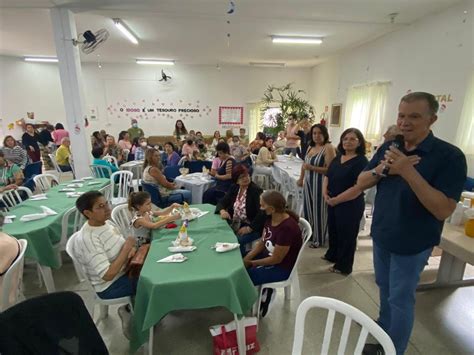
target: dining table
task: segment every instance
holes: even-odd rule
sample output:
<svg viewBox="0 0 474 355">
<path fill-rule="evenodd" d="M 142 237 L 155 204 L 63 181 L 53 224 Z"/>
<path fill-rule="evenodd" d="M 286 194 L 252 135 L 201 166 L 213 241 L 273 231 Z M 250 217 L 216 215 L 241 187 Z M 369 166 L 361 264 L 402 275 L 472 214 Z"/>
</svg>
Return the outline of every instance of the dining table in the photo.
<svg viewBox="0 0 474 355">
<path fill-rule="evenodd" d="M 192 192 L 192 204 L 201 204 L 202 202 L 204 192 L 208 189 L 216 184 L 215 179 L 207 173 L 197 172 L 193 173 L 184 175 L 180 175 L 175 178 L 175 182 L 180 186 Z"/>
<path fill-rule="evenodd" d="M 38 262 L 48 292 L 54 292 L 55 288 L 51 269 L 58 269 L 61 265 L 55 246 L 61 240 L 62 228 L 62 221 L 64 213 L 73 207 L 78 197 L 76 196 L 69 197 L 66 193 L 71 191 L 61 191 L 65 189 L 82 193 L 93 190 L 103 190 L 108 188 L 110 184 L 110 179 L 100 178 L 90 178 L 85 180 L 71 181 L 65 182 L 53 187 L 44 194 L 39 196 L 35 195 L 23 201 L 9 210 L 6 214 L 7 220 L 11 220 L 11 223 L 6 223 L 3 227 L 4 232 L 18 239 L 27 239 L 28 245 L 25 256 Z M 57 213 L 53 215 L 46 215 L 39 219 L 24 221 L 21 220 L 24 215 L 38 214 L 43 212 L 43 205 Z M 67 187 L 72 184 L 81 184 L 81 187 Z"/>
<path fill-rule="evenodd" d="M 151 246 L 139 277 L 134 308 L 134 324 L 131 342 L 131 351 L 134 352 L 149 339 L 151 348 L 154 327 L 170 312 L 180 310 L 202 309 L 216 307 L 225 307 L 233 314 L 236 321 L 240 353 L 245 354 L 245 339 L 243 323 L 243 315 L 250 311 L 257 298 L 257 291 L 250 278 L 244 266 L 239 247 L 223 253 L 216 252 L 215 246 L 217 242 L 230 243 L 237 243 L 237 239 L 227 222 L 214 213 L 215 207 L 208 204 L 190 206 L 206 214 L 189 222 L 187 231 L 196 249 L 191 252 L 183 253 L 187 258 L 184 262 L 158 263 L 157 261 L 174 254 L 169 250 L 178 235 L 179 228 L 153 230 Z"/>
</svg>

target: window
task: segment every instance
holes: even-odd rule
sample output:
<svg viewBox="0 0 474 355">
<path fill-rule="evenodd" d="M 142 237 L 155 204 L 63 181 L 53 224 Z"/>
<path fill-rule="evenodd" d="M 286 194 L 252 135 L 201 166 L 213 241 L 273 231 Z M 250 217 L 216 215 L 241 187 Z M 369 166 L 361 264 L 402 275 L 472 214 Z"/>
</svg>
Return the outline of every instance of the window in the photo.
<svg viewBox="0 0 474 355">
<path fill-rule="evenodd" d="M 376 83 L 353 87 L 349 89 L 346 107 L 345 116 L 347 124 L 345 128 L 354 127 L 359 129 L 367 140 L 377 140 L 381 138 L 382 120 L 384 116 L 388 87 L 390 83 L 386 82 L 382 83 L 378 82 Z"/>
</svg>

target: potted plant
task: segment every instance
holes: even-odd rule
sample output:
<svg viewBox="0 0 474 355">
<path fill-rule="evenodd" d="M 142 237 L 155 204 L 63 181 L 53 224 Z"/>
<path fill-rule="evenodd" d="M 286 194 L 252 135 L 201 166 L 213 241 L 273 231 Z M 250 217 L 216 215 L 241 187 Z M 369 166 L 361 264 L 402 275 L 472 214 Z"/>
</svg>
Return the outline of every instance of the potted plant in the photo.
<svg viewBox="0 0 474 355">
<path fill-rule="evenodd" d="M 275 113 L 269 118 L 269 122 L 264 122 L 264 132 L 269 134 L 276 135 L 279 131 L 284 130 L 289 116 L 292 113 L 296 113 L 299 119 L 305 115 L 312 116 L 314 115 L 314 107 L 305 99 L 299 95 L 305 94 L 304 90 L 299 90 L 293 89 L 293 83 L 289 83 L 280 87 L 269 85 L 265 91 L 261 102 L 264 106 L 262 116 L 268 109 L 277 105 L 279 109 L 279 113 Z"/>
</svg>

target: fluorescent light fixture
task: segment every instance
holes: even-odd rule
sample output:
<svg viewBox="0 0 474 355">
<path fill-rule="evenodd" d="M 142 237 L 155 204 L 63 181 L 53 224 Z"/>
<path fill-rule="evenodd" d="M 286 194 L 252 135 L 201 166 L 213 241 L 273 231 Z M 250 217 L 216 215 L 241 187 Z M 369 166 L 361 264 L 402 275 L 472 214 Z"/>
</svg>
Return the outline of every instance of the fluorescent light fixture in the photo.
<svg viewBox="0 0 474 355">
<path fill-rule="evenodd" d="M 173 65 L 175 64 L 174 61 L 170 60 L 163 60 L 145 59 L 136 59 L 136 63 L 138 64 L 157 65 Z"/>
<path fill-rule="evenodd" d="M 138 44 L 138 40 L 136 37 L 129 28 L 125 24 L 122 20 L 118 18 L 114 18 L 113 20 L 116 26 L 122 33 L 128 39 L 134 44 Z"/>
<path fill-rule="evenodd" d="M 57 63 L 58 61 L 59 60 L 55 57 L 39 57 L 25 56 L 24 59 L 25 61 L 30 62 L 46 62 Z"/>
<path fill-rule="evenodd" d="M 249 64 L 253 66 L 268 67 L 284 67 L 285 65 L 285 63 L 271 62 L 250 62 Z"/>
<path fill-rule="evenodd" d="M 320 44 L 322 43 L 322 39 L 317 37 L 313 37 L 293 36 L 272 36 L 272 42 L 275 43 L 297 44 Z"/>
</svg>

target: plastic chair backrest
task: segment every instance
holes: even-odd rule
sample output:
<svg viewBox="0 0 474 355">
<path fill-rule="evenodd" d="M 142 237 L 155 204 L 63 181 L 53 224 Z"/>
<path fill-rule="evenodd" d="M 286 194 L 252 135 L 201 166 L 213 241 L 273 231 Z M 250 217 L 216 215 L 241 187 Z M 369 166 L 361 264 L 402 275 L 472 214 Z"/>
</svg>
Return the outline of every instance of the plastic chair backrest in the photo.
<svg viewBox="0 0 474 355">
<path fill-rule="evenodd" d="M 15 189 L 7 190 L 3 192 L 0 198 L 0 199 L 3 203 L 7 209 L 14 207 L 23 201 L 22 197 L 19 193 L 19 191 L 24 191 L 26 194 L 28 198 L 32 196 L 32 192 L 29 188 L 21 186 L 20 186 Z"/>
<path fill-rule="evenodd" d="M 51 174 L 40 174 L 33 177 L 33 179 L 37 188 L 43 193 L 47 192 L 52 186 L 60 184 L 56 176 Z"/>
<path fill-rule="evenodd" d="M 178 165 L 176 166 L 167 166 L 165 167 L 163 172 L 166 178 L 169 179 L 173 180 L 178 176 L 180 175 L 179 169 L 182 167 Z"/>
<path fill-rule="evenodd" d="M 131 228 L 130 224 L 132 217 L 132 216 L 128 208 L 128 204 L 124 203 L 126 204 L 120 204 L 113 208 L 111 216 L 112 220 L 117 224 L 121 231 L 123 236 L 126 237 L 130 235 L 131 235 Z"/>
<path fill-rule="evenodd" d="M 251 162 L 252 160 L 252 165 L 255 165 L 256 164 L 257 156 L 257 155 L 252 153 L 251 155 L 250 153 Z"/>
<path fill-rule="evenodd" d="M 3 276 L 3 280 L 1 292 L 2 296 L 1 298 L 0 311 L 3 311 L 15 304 L 18 299 L 19 293 L 21 293 L 22 281 L 23 276 L 24 256 L 27 248 L 28 242 L 24 239 L 18 240 L 20 247 L 20 254 Z M 12 295 L 16 298 L 10 303 L 10 294 L 13 286 L 17 287 L 16 292 Z"/>
<path fill-rule="evenodd" d="M 118 163 L 117 158 L 113 157 L 115 156 L 108 155 L 106 155 L 102 158 L 105 160 L 110 163 L 115 165 L 118 169 Z"/>
<path fill-rule="evenodd" d="M 54 154 L 48 154 L 49 157 L 56 171 L 60 174 L 62 174 L 63 173 L 58 164 L 56 158 Z"/>
<path fill-rule="evenodd" d="M 212 166 L 212 162 L 208 161 L 187 161 L 189 162 L 185 162 L 184 167 L 188 168 L 190 173 L 202 172 L 202 170 L 204 166 L 209 170 L 210 170 Z"/>
<path fill-rule="evenodd" d="M 67 242 L 68 238 L 70 232 L 74 233 L 80 230 L 85 222 L 85 217 L 80 213 L 76 206 L 72 207 L 64 213 L 61 224 L 62 226 L 61 234 L 61 238 L 59 244 L 65 246 Z"/>
<path fill-rule="evenodd" d="M 125 171 L 121 170 L 123 171 L 118 171 L 113 173 L 110 177 L 111 184 L 112 198 L 116 197 L 121 198 L 127 199 L 130 191 L 133 186 L 133 173 L 129 171 Z M 117 189 L 116 187 L 117 184 Z M 116 196 L 115 195 L 116 192 Z"/>
<path fill-rule="evenodd" d="M 313 349 L 312 353 L 328 354 L 334 322 L 336 312 L 345 315 L 345 319 L 342 332 L 338 338 L 340 339 L 337 354 L 339 355 L 350 352 L 346 350 L 352 321 L 358 324 L 362 327 L 357 343 L 354 354 L 361 354 L 369 333 L 383 346 L 386 355 L 395 355 L 396 353 L 392 340 L 379 325 L 368 316 L 357 308 L 338 300 L 324 297 L 313 296 L 306 299 L 299 305 L 296 316 L 295 329 L 292 355 L 302 355 L 305 320 L 308 311 L 313 308 L 323 308 L 328 310 L 328 313 L 322 346 L 322 350 L 320 352 Z"/>
<path fill-rule="evenodd" d="M 112 171 L 110 167 L 103 165 L 98 165 L 92 164 L 94 165 L 90 165 L 91 172 L 93 177 L 98 178 L 110 178 L 111 174 L 112 176 Z"/>
<path fill-rule="evenodd" d="M 312 228 L 308 221 L 303 218 L 299 218 L 299 222 L 298 222 L 300 229 L 302 232 L 302 245 L 299 252 L 296 260 L 290 275 L 288 279 L 290 279 L 294 273 L 298 273 L 297 268 L 301 258 L 304 250 L 307 243 L 310 239 L 312 234 Z"/>
<path fill-rule="evenodd" d="M 150 194 L 152 203 L 157 206 L 161 208 L 164 204 L 164 202 L 162 198 L 158 188 L 155 184 L 147 183 L 143 181 L 142 182 L 142 189 Z"/>
</svg>

